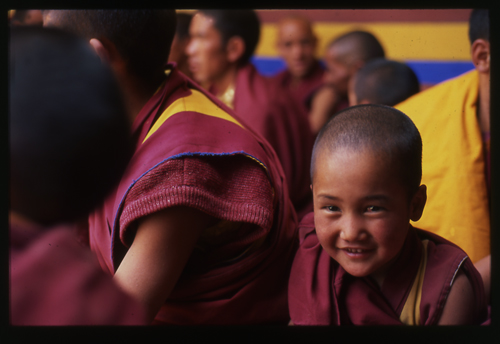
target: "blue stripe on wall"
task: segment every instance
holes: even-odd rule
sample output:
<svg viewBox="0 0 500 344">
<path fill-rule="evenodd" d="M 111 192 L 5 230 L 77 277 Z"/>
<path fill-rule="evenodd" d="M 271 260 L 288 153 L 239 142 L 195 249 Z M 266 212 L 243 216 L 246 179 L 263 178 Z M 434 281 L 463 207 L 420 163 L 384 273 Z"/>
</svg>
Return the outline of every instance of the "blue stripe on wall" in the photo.
<svg viewBox="0 0 500 344">
<path fill-rule="evenodd" d="M 436 84 L 464 73 L 470 70 L 474 69 L 474 65 L 469 61 L 462 62 L 452 61 L 454 62 L 438 61 L 405 61 L 414 71 L 422 84 Z M 279 58 L 261 57 L 253 57 L 252 62 L 262 75 L 271 76 L 286 68 L 283 60 Z"/>
</svg>

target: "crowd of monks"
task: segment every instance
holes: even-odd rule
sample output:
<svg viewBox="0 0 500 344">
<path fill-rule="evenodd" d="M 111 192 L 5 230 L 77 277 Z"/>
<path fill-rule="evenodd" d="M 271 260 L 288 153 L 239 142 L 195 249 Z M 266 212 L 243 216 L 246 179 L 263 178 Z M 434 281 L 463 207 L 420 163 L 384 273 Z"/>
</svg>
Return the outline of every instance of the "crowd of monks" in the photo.
<svg viewBox="0 0 500 344">
<path fill-rule="evenodd" d="M 328 316 L 315 323 L 304 313 L 306 308 L 288 295 L 289 273 L 305 232 L 314 228 L 311 215 L 316 210 L 311 185 L 313 148 L 321 130 L 336 114 L 357 105 L 378 104 L 393 107 L 405 113 L 415 123 L 423 142 L 422 181 L 427 187 L 427 202 L 423 215 L 411 224 L 445 238 L 465 251 L 469 263 L 462 265 L 480 277 L 473 288 L 483 294 L 490 311 L 490 261 L 489 72 L 490 56 L 489 37 L 473 32 L 476 22 L 471 19 L 471 58 L 476 69 L 423 91 L 415 74 L 405 63 L 388 59 L 382 45 L 370 31 L 350 31 L 330 41 L 320 59 L 316 56 L 318 43 L 312 22 L 300 15 L 289 16 L 278 22 L 276 49 L 287 67 L 274 76 L 262 76 L 251 61 L 261 34 L 259 17 L 255 11 L 203 10 L 190 12 L 128 11 L 19 10 L 9 19 L 12 30 L 29 27 L 38 30 L 62 30 L 83 39 L 116 78 L 119 91 L 124 97 L 124 115 L 132 133 L 132 151 L 123 169 L 114 173 L 109 192 L 93 200 L 92 210 L 69 219 L 55 216 L 38 221 L 18 187 L 11 186 L 10 228 L 11 232 L 10 320 L 12 325 L 141 325 L 158 324 L 193 325 L 290 324 L 290 306 L 300 310 L 296 324 L 324 324 Z M 356 307 L 363 307 L 365 288 L 345 297 Z M 12 51 L 11 64 L 29 53 L 30 45 Z M 437 324 L 445 302 L 439 298 L 435 318 L 424 324 Z M 171 43 L 159 53 L 151 51 L 160 39 Z M 25 42 L 30 32 L 11 37 L 12 42 Z M 482 316 L 471 323 L 489 324 L 489 316 Z M 56 43 L 39 32 L 32 31 L 49 45 Z M 43 47 L 36 46 L 30 54 L 44 54 Z M 41 113 L 56 111 L 38 103 Z M 47 245 L 67 248 L 54 253 Z M 397 317 L 386 324 L 405 323 Z M 63 81 L 50 87 L 65 89 Z M 168 58 L 156 63 L 166 51 Z M 52 273 L 35 273 L 42 268 Z M 30 89 L 18 90 L 30 96 Z M 85 278 L 94 280 L 91 288 Z M 88 284 L 81 290 L 77 283 Z"/>
</svg>

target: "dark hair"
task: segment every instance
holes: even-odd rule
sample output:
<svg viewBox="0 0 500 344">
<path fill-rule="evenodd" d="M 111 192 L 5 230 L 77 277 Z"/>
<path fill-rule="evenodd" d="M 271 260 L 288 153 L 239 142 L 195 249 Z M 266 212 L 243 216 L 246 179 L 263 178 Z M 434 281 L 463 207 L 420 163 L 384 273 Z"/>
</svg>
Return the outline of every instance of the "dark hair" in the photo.
<svg viewBox="0 0 500 344">
<path fill-rule="evenodd" d="M 311 179 L 312 181 L 316 158 L 319 151 L 325 149 L 330 153 L 340 148 L 361 149 L 368 148 L 371 152 L 387 159 L 380 159 L 394 165 L 399 168 L 401 180 L 408 189 L 411 198 L 420 186 L 422 174 L 422 141 L 418 130 L 409 117 L 397 109 L 388 106 L 375 104 L 353 106 L 340 111 L 330 119 L 320 131 L 316 139 L 313 150 L 311 168 Z"/>
<path fill-rule="evenodd" d="M 419 81 L 413 70 L 405 64 L 400 62 L 380 58 L 369 61 L 355 74 L 354 81 L 354 91 L 358 101 L 366 100 L 374 104 L 381 104 L 391 106 L 398 104 L 409 97 L 419 92 L 420 88 Z"/>
<path fill-rule="evenodd" d="M 188 13 L 177 13 L 176 16 L 177 16 L 176 35 L 177 35 L 179 39 L 183 39 L 189 37 L 189 28 L 193 15 Z"/>
<path fill-rule="evenodd" d="M 135 75 L 145 80 L 157 77 L 162 72 L 168 58 L 172 41 L 175 33 L 176 23 L 176 15 L 175 10 L 55 10 L 59 27 L 63 28 L 82 36 L 87 39 L 94 38 L 100 39 L 105 38 L 112 42 L 122 57 L 127 63 L 128 70 Z"/>
<path fill-rule="evenodd" d="M 242 38 L 245 44 L 245 51 L 239 61 L 240 66 L 247 63 L 250 59 L 254 52 L 258 43 L 260 35 L 260 21 L 255 11 L 251 10 L 200 10 L 199 12 L 205 16 L 210 17 L 214 19 L 214 27 L 221 33 L 223 46 L 225 46 L 231 37 L 238 36 Z"/>
<path fill-rule="evenodd" d="M 114 186 L 126 165 L 131 153 L 130 129 L 121 92 L 112 72 L 108 66 L 104 65 L 86 41 L 69 33 L 53 28 L 21 26 L 10 28 L 9 67 L 9 125 L 11 209 L 41 224 L 49 224 L 62 221 L 70 221 L 91 211 Z"/>
<path fill-rule="evenodd" d="M 372 34 L 365 31 L 357 30 L 346 33 L 335 39 L 329 44 L 329 47 L 332 47 L 333 45 L 349 43 L 349 44 L 353 43 L 353 50 L 352 54 L 355 55 L 354 57 L 361 60 L 361 61 L 366 62 L 372 59 L 385 57 L 385 53 L 382 46 L 376 37 Z"/>
<path fill-rule="evenodd" d="M 489 41 L 489 11 L 486 9 L 474 9 L 471 13 L 469 21 L 469 36 L 470 44 L 472 44 L 475 40 L 480 39 L 484 39 Z"/>
</svg>

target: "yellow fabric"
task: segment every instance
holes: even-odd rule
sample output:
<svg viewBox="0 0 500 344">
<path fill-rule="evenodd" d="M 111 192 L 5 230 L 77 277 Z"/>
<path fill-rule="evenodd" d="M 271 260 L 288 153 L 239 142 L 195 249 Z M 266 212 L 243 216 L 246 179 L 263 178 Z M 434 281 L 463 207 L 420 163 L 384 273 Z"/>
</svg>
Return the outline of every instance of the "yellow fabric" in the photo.
<svg viewBox="0 0 500 344">
<path fill-rule="evenodd" d="M 427 203 L 421 219 L 413 225 L 435 233 L 455 243 L 464 249 L 474 263 L 490 253 L 490 227 L 487 190 L 484 171 L 485 166 L 482 137 L 476 114 L 476 104 L 478 99 L 479 79 L 478 73 L 474 70 L 428 89 L 408 99 L 395 107 L 409 116 L 414 122 L 420 132 L 423 142 L 423 173 L 422 184 L 427 185 Z"/>
<path fill-rule="evenodd" d="M 143 143 L 170 117 L 177 113 L 185 111 L 192 111 L 227 120 L 243 127 L 243 126 L 230 115 L 197 90 L 192 89 L 192 94 L 186 97 L 180 98 L 173 102 L 162 114 L 155 123 L 148 133 L 143 142 Z"/>
<path fill-rule="evenodd" d="M 420 325 L 420 306 L 422 293 L 422 289 L 426 267 L 427 261 L 427 248 L 428 240 L 422 240 L 423 247 L 421 259 L 417 273 L 411 290 L 406 301 L 401 314 L 400 317 L 401 322 L 407 325 Z"/>
<path fill-rule="evenodd" d="M 187 111 L 191 111 L 226 120 L 236 124 L 243 128 L 245 127 L 238 122 L 238 121 L 225 111 L 214 103 L 207 97 L 200 92 L 194 89 L 191 89 L 191 95 L 175 100 L 160 116 L 151 128 L 143 141 L 143 143 L 155 132 L 156 132 L 167 119 L 180 112 Z M 245 155 L 249 158 L 257 162 L 267 171 L 267 167 L 261 162 L 250 155 Z"/>
</svg>

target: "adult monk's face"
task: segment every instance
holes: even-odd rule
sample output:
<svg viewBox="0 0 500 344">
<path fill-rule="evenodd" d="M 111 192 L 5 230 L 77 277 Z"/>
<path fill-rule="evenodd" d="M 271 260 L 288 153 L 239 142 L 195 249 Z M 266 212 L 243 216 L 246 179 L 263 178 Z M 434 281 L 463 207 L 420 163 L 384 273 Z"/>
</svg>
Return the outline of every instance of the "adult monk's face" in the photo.
<svg viewBox="0 0 500 344">
<path fill-rule="evenodd" d="M 378 281 L 397 258 L 403 246 L 409 227 L 409 222 L 414 211 L 412 207 L 413 201 L 408 203 L 408 193 L 397 173 L 399 171 L 370 150 L 339 149 L 333 152 L 323 148 L 317 154 L 313 176 L 314 221 L 318 239 L 324 250 L 350 274 L 357 277 L 372 276 Z"/>
<path fill-rule="evenodd" d="M 280 55 L 284 59 L 288 69 L 293 76 L 297 78 L 303 78 L 309 73 L 315 61 L 316 38 L 314 36 L 310 26 L 306 21 L 298 19 L 290 19 L 281 23 L 278 32 L 278 38 L 277 47 Z"/>
<path fill-rule="evenodd" d="M 191 22 L 189 31 L 190 35 L 190 41 L 186 49 L 186 53 L 188 56 L 188 65 L 194 79 L 200 83 L 210 83 L 216 80 L 227 71 L 229 63 L 225 48 L 222 42 L 222 37 L 220 33 L 214 26 L 214 19 L 198 12 L 193 18 Z"/>
</svg>

